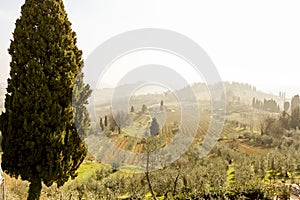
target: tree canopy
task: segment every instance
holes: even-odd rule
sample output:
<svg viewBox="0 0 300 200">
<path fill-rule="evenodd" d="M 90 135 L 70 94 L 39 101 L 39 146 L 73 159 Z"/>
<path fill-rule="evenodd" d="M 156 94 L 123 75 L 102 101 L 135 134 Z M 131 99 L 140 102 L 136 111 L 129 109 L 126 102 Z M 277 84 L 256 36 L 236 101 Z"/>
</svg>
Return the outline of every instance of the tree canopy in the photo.
<svg viewBox="0 0 300 200">
<path fill-rule="evenodd" d="M 83 83 L 83 75 L 81 71 L 83 67 L 82 52 L 77 48 L 76 34 L 72 30 L 62 0 L 26 0 L 21 10 L 21 15 L 16 24 L 9 50 L 12 59 L 10 65 L 10 74 L 5 101 L 5 112 L 1 115 L 2 147 L 3 151 L 2 162 L 3 170 L 12 176 L 21 178 L 30 182 L 30 186 L 28 199 L 39 199 L 42 181 L 48 186 L 56 182 L 58 186 L 62 186 L 68 179 L 76 177 L 76 171 L 86 155 L 87 151 L 80 137 L 85 135 L 90 122 L 86 108 L 87 100 L 91 93 L 89 86 Z"/>
</svg>

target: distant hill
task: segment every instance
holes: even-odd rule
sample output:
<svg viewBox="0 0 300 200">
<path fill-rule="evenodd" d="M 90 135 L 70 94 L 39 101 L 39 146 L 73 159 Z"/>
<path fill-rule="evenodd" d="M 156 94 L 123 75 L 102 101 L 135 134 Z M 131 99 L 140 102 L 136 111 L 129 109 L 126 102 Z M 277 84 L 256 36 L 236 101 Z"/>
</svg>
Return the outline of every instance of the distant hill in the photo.
<svg viewBox="0 0 300 200">
<path fill-rule="evenodd" d="M 235 97 L 240 97 L 240 101 L 247 104 L 251 105 L 252 103 L 253 98 L 255 98 L 263 101 L 265 99 L 272 99 L 276 101 L 280 106 L 281 107 L 283 107 L 284 102 L 284 98 L 276 95 L 267 93 L 262 91 L 258 91 L 255 86 L 250 85 L 245 83 L 240 83 L 234 82 L 230 83 L 228 82 L 224 82 L 224 85 L 226 89 L 226 92 L 227 100 L 230 101 Z"/>
<path fill-rule="evenodd" d="M 252 86 L 246 83 L 231 82 L 223 82 L 223 85 L 225 90 L 227 101 L 232 101 L 237 98 L 239 98 L 241 102 L 248 104 L 252 103 L 253 96 L 254 97 L 261 100 L 266 99 L 273 99 L 277 101 L 284 101 L 281 97 L 271 94 L 266 93 L 262 91 L 258 91 L 255 86 Z M 210 97 L 208 86 L 204 83 L 196 83 L 190 87 L 194 90 L 199 100 L 208 100 Z M 218 90 L 222 89 L 220 84 L 217 84 L 209 87 L 212 90 Z M 184 88 L 179 91 L 181 94 L 185 92 L 186 88 Z"/>
<path fill-rule="evenodd" d="M 266 93 L 262 91 L 258 91 L 255 86 L 250 85 L 245 83 L 231 82 L 222 82 L 226 92 L 226 98 L 227 102 L 232 102 L 239 101 L 239 103 L 250 105 L 252 104 L 252 100 L 255 96 L 255 98 L 263 101 L 265 99 L 274 99 L 280 106 L 282 109 L 284 102 L 284 98 L 276 95 Z M 119 93 L 115 97 L 121 100 L 127 97 L 134 89 L 141 85 L 141 83 L 134 84 L 128 84 L 117 87 L 117 89 L 111 88 L 107 88 L 96 90 L 93 94 L 95 99 L 90 99 L 90 104 L 98 106 L 110 105 L 112 96 L 114 92 Z M 191 86 L 176 90 L 176 96 L 184 97 L 187 101 L 192 98 L 188 96 L 191 94 L 191 88 L 194 92 L 197 100 L 202 101 L 210 101 L 210 94 L 207 85 L 204 83 L 196 83 Z M 156 95 L 151 89 L 147 88 L 148 94 L 145 90 L 144 94 L 137 94 L 139 101 L 145 100 L 142 102 L 146 104 L 148 103 L 150 104 L 160 102 L 161 98 L 168 102 L 168 99 L 174 99 L 172 92 L 168 91 L 159 91 Z M 3 110 L 4 105 L 4 101 L 6 89 L 6 83 L 0 83 L 0 111 Z M 216 89 L 220 89 L 220 85 L 218 84 L 210 87 L 212 90 Z"/>
<path fill-rule="evenodd" d="M 250 85 L 246 83 L 231 82 L 222 82 L 225 89 L 226 97 L 227 102 L 238 102 L 242 104 L 251 105 L 253 98 L 255 98 L 263 101 L 265 99 L 274 99 L 280 106 L 282 109 L 284 102 L 284 98 L 273 94 L 269 94 L 265 92 L 257 90 L 255 86 Z M 210 101 L 211 96 L 210 95 L 208 87 L 205 83 L 196 83 L 191 86 L 176 90 L 176 95 L 186 100 L 191 100 L 191 90 L 194 91 L 196 99 L 199 101 Z M 97 105 L 102 105 L 109 104 L 114 90 L 113 88 L 104 88 L 106 89 L 97 90 L 95 93 L 95 98 L 94 103 Z M 152 100 L 156 102 L 162 99 L 168 99 L 172 92 L 168 91 L 157 94 L 153 94 L 153 90 L 148 94 L 139 95 L 139 99 L 144 99 L 145 103 Z M 127 85 L 123 85 L 117 88 L 116 91 L 120 91 L 118 96 L 113 96 L 118 99 L 122 99 L 131 94 L 127 91 L 132 91 L 132 88 L 136 88 L 137 84 L 129 84 Z M 217 84 L 209 87 L 212 90 L 219 90 L 222 88 L 220 84 Z"/>
</svg>

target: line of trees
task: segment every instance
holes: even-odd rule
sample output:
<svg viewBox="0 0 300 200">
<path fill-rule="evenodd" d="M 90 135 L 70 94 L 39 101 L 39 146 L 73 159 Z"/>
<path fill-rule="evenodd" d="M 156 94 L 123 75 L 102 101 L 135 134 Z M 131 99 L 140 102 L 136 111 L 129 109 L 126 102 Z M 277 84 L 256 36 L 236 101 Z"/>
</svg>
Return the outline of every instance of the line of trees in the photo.
<svg viewBox="0 0 300 200">
<path fill-rule="evenodd" d="M 293 110 L 298 107 L 300 106 L 300 99 L 299 95 L 296 95 L 292 98 L 291 103 L 291 110 Z"/>
<path fill-rule="evenodd" d="M 131 122 L 129 114 L 123 111 L 118 111 L 113 114 L 108 115 L 105 115 L 104 120 L 101 116 L 99 122 L 99 124 L 102 132 L 103 131 L 108 132 L 113 132 L 117 130 L 118 134 L 122 133 L 121 132 L 121 129 L 131 124 L 129 123 Z"/>
<path fill-rule="evenodd" d="M 129 117 L 128 113 L 119 111 L 120 112 L 116 112 L 113 116 L 112 114 L 108 116 L 105 115 L 104 119 L 104 121 L 102 117 L 100 118 L 99 123 L 101 130 L 104 131 L 114 132 L 116 129 L 119 135 L 120 134 L 122 129 L 131 124 L 130 115 Z M 151 121 L 149 129 L 151 137 L 152 136 L 154 136 L 158 134 L 160 130 L 159 124 L 156 118 L 154 116 Z"/>
<path fill-rule="evenodd" d="M 260 99 L 253 98 L 252 103 L 252 107 L 255 108 L 271 112 L 280 112 L 280 108 L 276 101 L 272 99 L 268 100 L 264 99 L 263 101 L 259 100 Z"/>
<path fill-rule="evenodd" d="M 288 129 L 292 128 L 293 129 L 298 129 L 300 126 L 300 100 L 299 95 L 294 95 L 291 101 L 291 104 L 289 102 L 285 102 L 284 106 L 285 108 L 280 119 L 282 123 L 284 128 Z M 288 111 L 290 106 L 291 105 L 291 110 L 290 115 Z"/>
<path fill-rule="evenodd" d="M 260 126 L 261 134 L 264 135 L 268 135 L 273 136 L 277 138 L 281 138 L 286 130 L 292 130 L 290 129 L 298 130 L 300 126 L 300 108 L 296 107 L 290 114 L 285 111 L 283 111 L 279 118 L 267 117 L 263 120 L 261 122 Z"/>
</svg>

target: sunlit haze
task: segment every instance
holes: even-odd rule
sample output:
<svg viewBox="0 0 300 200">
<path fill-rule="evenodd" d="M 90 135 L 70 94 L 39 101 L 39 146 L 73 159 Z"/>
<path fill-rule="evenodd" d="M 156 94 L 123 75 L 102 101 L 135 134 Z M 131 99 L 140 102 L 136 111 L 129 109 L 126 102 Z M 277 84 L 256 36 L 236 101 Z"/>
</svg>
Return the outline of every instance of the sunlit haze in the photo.
<svg viewBox="0 0 300 200">
<path fill-rule="evenodd" d="M 248 83 L 257 86 L 258 89 L 277 94 L 281 91 L 285 91 L 288 96 L 300 92 L 298 67 L 300 67 L 300 29 L 299 25 L 300 17 L 300 2 L 296 0 L 286 1 L 271 0 L 261 1 L 240 1 L 236 0 L 222 1 L 178 1 L 170 0 L 158 1 L 132 0 L 128 1 L 116 0 L 103 1 L 91 0 L 82 1 L 76 0 L 64 0 L 65 6 L 74 30 L 77 34 L 79 48 L 83 50 L 85 60 L 93 50 L 103 42 L 113 36 L 129 30 L 148 27 L 169 29 L 185 35 L 198 43 L 208 54 L 214 62 L 221 76 L 222 80 Z M 15 21 L 20 15 L 20 9 L 25 0 L 3 1 L 0 10 L 0 82 L 5 82 L 9 73 L 9 65 L 10 57 L 7 51 L 11 40 Z M 177 69 L 186 67 L 177 65 Z M 158 63 L 163 61 L 158 60 L 153 62 Z"/>
</svg>

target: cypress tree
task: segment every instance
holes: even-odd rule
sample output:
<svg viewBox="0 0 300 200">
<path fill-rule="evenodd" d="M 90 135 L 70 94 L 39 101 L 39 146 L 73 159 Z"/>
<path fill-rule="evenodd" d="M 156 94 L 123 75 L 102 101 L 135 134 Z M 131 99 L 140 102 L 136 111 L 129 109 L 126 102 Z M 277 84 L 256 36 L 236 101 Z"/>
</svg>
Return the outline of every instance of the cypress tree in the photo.
<svg viewBox="0 0 300 200">
<path fill-rule="evenodd" d="M 104 126 L 107 127 L 108 123 L 108 118 L 105 114 L 104 122 Z"/>
<path fill-rule="evenodd" d="M 162 101 L 161 99 L 160 106 L 160 110 L 163 111 L 164 105 L 163 99 Z"/>
<path fill-rule="evenodd" d="M 284 111 L 287 112 L 289 110 L 290 106 L 290 102 L 284 102 Z"/>
<path fill-rule="evenodd" d="M 255 108 L 256 106 L 256 101 L 255 96 L 252 101 L 252 107 Z"/>
<path fill-rule="evenodd" d="M 142 113 L 146 113 L 148 109 L 146 105 L 144 103 L 142 106 Z"/>
<path fill-rule="evenodd" d="M 103 119 L 101 117 L 99 121 L 100 121 L 99 124 L 100 122 L 100 127 L 103 132 L 104 128 Z"/>
<path fill-rule="evenodd" d="M 12 60 L 10 64 L 10 74 L 5 101 L 5 111 L 1 116 L 0 129 L 3 135 L 2 146 L 3 151 L 2 162 L 2 169 L 12 177 L 19 177 L 30 182 L 28 199 L 39 199 L 43 182 L 47 186 L 51 186 L 55 181 L 59 187 L 71 178 L 76 178 L 76 171 L 84 159 L 87 151 L 82 142 L 80 137 L 85 135 L 90 122 L 86 106 L 88 98 L 91 92 L 88 86 L 83 83 L 83 75 L 81 71 L 83 66 L 82 53 L 77 47 L 76 34 L 72 30 L 62 0 L 26 0 L 21 10 L 21 17 L 17 19 L 12 41 L 9 50 Z"/>
<path fill-rule="evenodd" d="M 156 118 L 154 118 L 156 117 L 152 118 L 152 121 L 150 127 L 150 135 L 153 136 L 157 135 L 158 134 L 160 130 L 158 122 Z"/>
<path fill-rule="evenodd" d="M 296 128 L 298 127 L 299 129 L 300 123 L 300 108 L 298 107 L 296 107 L 296 108 L 292 110 L 291 117 L 291 123 L 290 121 L 291 126 L 290 124 L 291 128 L 297 129 Z"/>
</svg>

